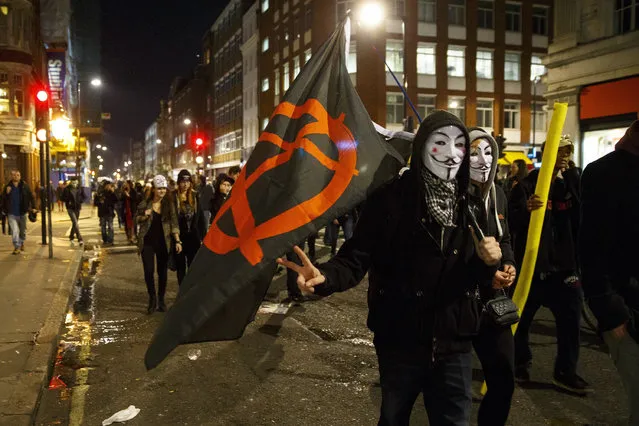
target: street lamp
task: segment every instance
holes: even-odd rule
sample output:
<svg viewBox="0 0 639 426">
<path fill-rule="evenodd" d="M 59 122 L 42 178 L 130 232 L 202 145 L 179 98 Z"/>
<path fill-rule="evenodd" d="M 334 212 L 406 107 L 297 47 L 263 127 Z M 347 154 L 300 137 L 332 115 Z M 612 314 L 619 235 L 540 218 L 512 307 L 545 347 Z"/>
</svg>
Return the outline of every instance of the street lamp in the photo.
<svg viewBox="0 0 639 426">
<path fill-rule="evenodd" d="M 102 82 L 100 78 L 93 78 L 91 81 L 91 85 L 95 87 L 100 87 L 102 84 Z"/>
<path fill-rule="evenodd" d="M 536 99 L 537 93 L 537 85 L 541 80 L 541 75 L 535 75 L 530 77 L 533 85 L 533 122 L 532 145 L 532 153 L 536 158 L 535 144 L 536 146 L 536 127 L 537 105 Z"/>
<path fill-rule="evenodd" d="M 107 147 L 105 146 L 103 146 L 102 149 L 103 151 L 107 151 Z"/>
<path fill-rule="evenodd" d="M 162 143 L 161 139 L 156 139 L 156 144 L 161 144 Z"/>
<path fill-rule="evenodd" d="M 378 26 L 383 21 L 385 16 L 385 12 L 383 7 L 380 3 L 374 2 L 362 5 L 359 11 L 359 23 L 365 27 L 374 28 Z"/>
<path fill-rule="evenodd" d="M 188 126 L 192 124 L 192 122 L 189 118 L 185 118 L 183 122 L 184 124 Z"/>
</svg>

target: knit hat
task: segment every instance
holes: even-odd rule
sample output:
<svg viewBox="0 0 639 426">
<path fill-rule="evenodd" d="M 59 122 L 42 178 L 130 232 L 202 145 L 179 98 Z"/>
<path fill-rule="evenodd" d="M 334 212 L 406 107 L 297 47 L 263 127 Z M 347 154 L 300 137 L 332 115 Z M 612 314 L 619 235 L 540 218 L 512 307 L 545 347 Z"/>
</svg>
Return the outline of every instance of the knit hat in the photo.
<svg viewBox="0 0 639 426">
<path fill-rule="evenodd" d="M 179 173 L 177 178 L 177 182 L 187 181 L 192 182 L 192 178 L 190 173 L 188 170 L 184 169 L 182 169 Z"/>
<path fill-rule="evenodd" d="M 167 188 L 168 184 L 167 180 L 164 176 L 160 175 L 156 175 L 153 179 L 153 186 L 156 188 Z"/>
</svg>

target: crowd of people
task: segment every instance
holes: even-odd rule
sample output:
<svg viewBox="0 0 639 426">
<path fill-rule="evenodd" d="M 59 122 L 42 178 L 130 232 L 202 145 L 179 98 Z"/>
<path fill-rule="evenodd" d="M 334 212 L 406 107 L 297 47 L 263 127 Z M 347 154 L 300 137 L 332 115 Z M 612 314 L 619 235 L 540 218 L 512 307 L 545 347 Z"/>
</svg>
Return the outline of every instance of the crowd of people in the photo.
<svg viewBox="0 0 639 426">
<path fill-rule="evenodd" d="M 411 168 L 372 195 L 366 203 L 353 233 L 334 257 L 324 264 L 314 263 L 299 246 L 278 263 L 289 268 L 301 293 L 325 296 L 354 287 L 368 274 L 368 325 L 374 334 L 374 344 L 378 358 L 382 396 L 380 425 L 407 425 L 417 396 L 422 393 L 431 424 L 467 425 L 470 419 L 472 364 L 470 352 L 473 346 L 481 363 L 488 388 L 478 411 L 479 425 L 503 425 L 507 421 L 516 382 L 530 382 L 533 355 L 529 342 L 530 326 L 540 306 L 547 306 L 555 317 L 557 333 L 557 353 L 552 380 L 556 388 L 584 397 L 594 390 L 577 372 L 580 344 L 580 322 L 585 293 L 627 391 L 632 425 L 639 424 L 639 277 L 636 242 L 639 238 L 639 121 L 635 122 L 616 146 L 616 151 L 589 165 L 583 173 L 571 159 L 575 149 L 571 138 L 564 136 L 560 141 L 547 202 L 534 194 L 540 171 L 528 169 L 525 162 L 514 163 L 508 180 L 496 182 L 498 147 L 491 135 L 478 128 L 467 129 L 457 117 L 445 111 L 435 111 L 422 122 L 414 140 Z M 526 251 L 531 212 L 546 209 L 529 298 L 523 310 L 515 337 L 511 333 L 512 311 L 508 303 L 517 285 L 517 275 Z"/>
</svg>

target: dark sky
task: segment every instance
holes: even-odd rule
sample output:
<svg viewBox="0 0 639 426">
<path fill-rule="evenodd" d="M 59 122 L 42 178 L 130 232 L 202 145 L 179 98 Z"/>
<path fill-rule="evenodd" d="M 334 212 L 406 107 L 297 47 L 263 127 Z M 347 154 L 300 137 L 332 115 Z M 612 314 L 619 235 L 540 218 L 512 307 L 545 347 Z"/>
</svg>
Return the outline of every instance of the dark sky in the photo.
<svg viewBox="0 0 639 426">
<path fill-rule="evenodd" d="M 113 147 L 115 151 L 128 151 L 128 138 L 142 139 L 145 130 L 159 114 L 159 99 L 166 99 L 173 78 L 180 75 L 188 76 L 200 60 L 195 56 L 201 52 L 203 36 L 229 1 L 223 0 L 102 0 L 102 49 L 103 111 L 111 113 L 112 119 L 104 123 L 105 142 Z"/>
</svg>

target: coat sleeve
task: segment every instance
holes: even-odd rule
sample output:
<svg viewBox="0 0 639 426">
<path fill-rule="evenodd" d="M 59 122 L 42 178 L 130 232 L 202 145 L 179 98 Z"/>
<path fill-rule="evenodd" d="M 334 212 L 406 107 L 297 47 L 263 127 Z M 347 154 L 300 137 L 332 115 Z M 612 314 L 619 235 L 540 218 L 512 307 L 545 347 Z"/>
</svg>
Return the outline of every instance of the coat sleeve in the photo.
<svg viewBox="0 0 639 426">
<path fill-rule="evenodd" d="M 326 282 L 315 287 L 315 293 L 321 296 L 327 296 L 335 292 L 345 291 L 359 284 L 370 268 L 372 254 L 376 244 L 383 244 L 379 235 L 379 231 L 385 228 L 383 222 L 386 216 L 385 202 L 387 186 L 373 194 L 365 207 L 354 231 L 353 237 L 344 243 L 335 257 L 318 267 L 326 278 Z"/>
<path fill-rule="evenodd" d="M 629 312 L 624 300 L 614 289 L 610 273 L 615 269 L 610 260 L 610 255 L 615 243 L 616 232 L 613 225 L 613 219 L 619 217 L 619 194 L 611 188 L 608 182 L 601 168 L 597 168 L 601 164 L 593 164 L 584 171 L 582 179 L 581 214 L 582 221 L 579 248 L 581 262 L 583 290 L 590 307 L 599 322 L 602 331 L 608 331 L 621 325 L 629 320 Z"/>
<path fill-rule="evenodd" d="M 145 200 L 144 200 L 138 204 L 136 216 L 137 216 L 137 222 L 140 223 L 147 221 L 150 217 L 145 215 L 145 211 L 147 208 L 147 204 Z M 117 201 L 117 195 L 116 197 L 114 193 L 113 195 L 114 197 L 114 201 Z"/>
<path fill-rule="evenodd" d="M 196 220 L 196 228 L 198 232 L 200 239 L 204 238 L 206 234 L 208 225 L 205 218 L 202 204 L 198 198 L 197 203 Z"/>
<path fill-rule="evenodd" d="M 174 202 L 170 202 L 170 212 L 171 234 L 174 235 L 178 235 L 178 241 L 180 233 L 178 218 L 176 206 Z"/>
</svg>

